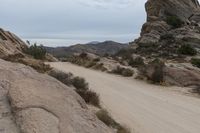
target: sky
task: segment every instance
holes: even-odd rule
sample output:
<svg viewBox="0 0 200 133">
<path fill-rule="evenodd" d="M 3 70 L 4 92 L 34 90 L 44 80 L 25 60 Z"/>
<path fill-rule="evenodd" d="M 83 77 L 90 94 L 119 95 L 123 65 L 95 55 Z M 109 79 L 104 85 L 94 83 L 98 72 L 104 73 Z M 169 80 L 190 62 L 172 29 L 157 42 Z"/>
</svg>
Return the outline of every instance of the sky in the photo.
<svg viewBox="0 0 200 133">
<path fill-rule="evenodd" d="M 8 30 L 16 34 L 20 37 L 25 40 L 29 40 L 32 42 L 37 42 L 47 46 L 66 46 L 78 43 L 85 43 L 93 41 L 100 41 L 111 40 L 121 42 L 128 42 L 132 41 L 139 36 L 142 24 L 146 21 L 146 15 L 144 7 L 145 0 L 1 0 L 0 9 L 0 27 L 6 30 Z"/>
</svg>

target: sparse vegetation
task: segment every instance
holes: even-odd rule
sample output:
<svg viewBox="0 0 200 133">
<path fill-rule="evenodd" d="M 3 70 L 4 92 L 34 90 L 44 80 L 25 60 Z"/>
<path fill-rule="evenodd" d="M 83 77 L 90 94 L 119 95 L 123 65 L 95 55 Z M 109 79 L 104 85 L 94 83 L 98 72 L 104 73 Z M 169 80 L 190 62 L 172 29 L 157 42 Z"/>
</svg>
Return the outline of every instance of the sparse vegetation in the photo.
<svg viewBox="0 0 200 133">
<path fill-rule="evenodd" d="M 136 51 L 135 50 L 130 48 L 128 49 L 121 49 L 117 54 L 116 52 L 115 56 L 122 57 L 123 60 L 130 60 L 128 59 L 132 58 L 132 54 Z"/>
<path fill-rule="evenodd" d="M 36 59 L 45 59 L 46 51 L 42 45 L 38 46 L 37 46 L 36 42 L 35 44 L 30 46 L 25 49 L 24 50 L 25 53 L 30 55 L 34 57 Z"/>
<path fill-rule="evenodd" d="M 118 66 L 113 70 L 110 72 L 116 74 L 121 75 L 126 77 L 130 77 L 133 76 L 134 73 L 133 70 L 129 69 L 130 68 L 125 68 Z"/>
<path fill-rule="evenodd" d="M 197 53 L 196 49 L 191 46 L 192 45 L 186 44 L 185 44 L 181 45 L 182 46 L 178 49 L 178 53 L 185 55 L 188 55 L 193 56 L 197 54 Z"/>
<path fill-rule="evenodd" d="M 168 16 L 166 20 L 167 24 L 171 25 L 173 28 L 180 28 L 183 24 L 182 20 L 176 16 Z"/>
<path fill-rule="evenodd" d="M 156 60 L 152 62 L 152 64 L 154 68 L 154 72 L 153 72 L 151 77 L 150 78 L 151 81 L 153 81 L 153 83 L 162 83 L 164 79 L 164 74 L 163 70 L 164 64 L 163 62 L 159 60 Z"/>
<path fill-rule="evenodd" d="M 165 65 L 164 62 L 160 61 L 159 59 L 155 59 L 155 60 L 151 62 L 146 65 L 143 66 L 138 69 L 139 70 L 139 74 L 137 78 L 140 79 L 146 78 L 148 80 L 156 84 L 160 84 L 164 82 L 164 72 L 163 70 Z"/>
<path fill-rule="evenodd" d="M 130 66 L 135 67 L 143 66 L 144 65 L 144 61 L 143 58 L 139 57 L 134 58 L 136 59 L 131 58 L 128 63 L 129 63 Z"/>
<path fill-rule="evenodd" d="M 200 68 L 200 59 L 196 58 L 192 58 L 191 61 L 192 65 L 196 67 Z"/>
<path fill-rule="evenodd" d="M 83 91 L 87 91 L 89 89 L 88 84 L 85 80 L 84 78 L 78 77 L 74 77 L 72 80 L 72 85 L 78 90 Z"/>
<path fill-rule="evenodd" d="M 51 70 L 48 74 L 53 77 L 60 81 L 68 86 L 71 86 L 72 84 L 73 74 L 71 73 L 65 73 L 61 71 L 55 70 Z"/>
<path fill-rule="evenodd" d="M 99 95 L 91 90 L 89 90 L 89 86 L 87 82 L 86 82 L 84 78 L 78 77 L 74 77 L 72 73 L 65 73 L 61 71 L 53 70 L 48 73 L 48 74 L 53 77 L 55 78 L 63 83 L 68 86 L 74 86 L 76 90 L 75 91 L 84 99 L 86 103 L 93 105 L 97 107 L 100 107 L 100 102 Z"/>
<path fill-rule="evenodd" d="M 112 128 L 117 129 L 117 133 L 130 133 L 129 129 L 128 129 L 125 127 L 124 127 L 115 121 L 109 114 L 105 109 L 101 109 L 103 110 L 98 111 L 96 114 L 97 117 L 108 126 Z"/>
</svg>

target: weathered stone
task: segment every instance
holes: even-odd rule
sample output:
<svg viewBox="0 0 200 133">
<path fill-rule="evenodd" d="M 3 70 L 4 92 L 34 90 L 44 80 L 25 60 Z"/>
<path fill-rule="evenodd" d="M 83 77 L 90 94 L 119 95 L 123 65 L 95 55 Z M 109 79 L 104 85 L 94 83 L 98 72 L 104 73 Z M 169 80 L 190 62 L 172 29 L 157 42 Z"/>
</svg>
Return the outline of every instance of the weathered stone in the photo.
<svg viewBox="0 0 200 133">
<path fill-rule="evenodd" d="M 9 118 L 13 117 L 16 119 L 3 119 L 5 120 L 9 120 L 7 124 L 4 122 L 8 127 L 12 127 L 13 130 L 9 129 L 9 133 L 18 133 L 13 131 L 18 130 L 25 133 L 111 133 L 110 129 L 100 121 L 98 119 L 94 114 L 89 111 L 85 102 L 73 89 L 66 86 L 60 82 L 55 79 L 44 74 L 40 74 L 31 68 L 20 64 L 7 62 L 0 59 L 0 84 L 6 81 L 9 84 L 6 86 L 2 86 L 4 91 L 0 96 L 0 100 L 3 97 L 7 98 L 11 102 L 3 102 L 10 107 L 5 109 L 12 113 L 8 114 Z M 14 120 L 16 120 L 16 126 Z M 8 96 L 6 95 L 9 91 Z"/>
</svg>

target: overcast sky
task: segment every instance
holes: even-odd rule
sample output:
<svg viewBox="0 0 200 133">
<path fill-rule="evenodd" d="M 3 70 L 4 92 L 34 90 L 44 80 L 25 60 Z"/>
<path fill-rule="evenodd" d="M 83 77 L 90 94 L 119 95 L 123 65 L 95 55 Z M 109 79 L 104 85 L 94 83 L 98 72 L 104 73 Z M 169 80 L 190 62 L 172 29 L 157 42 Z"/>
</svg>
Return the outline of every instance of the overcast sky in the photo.
<svg viewBox="0 0 200 133">
<path fill-rule="evenodd" d="M 45 45 L 55 46 L 68 45 L 74 43 L 84 43 L 90 41 L 97 41 L 112 40 L 122 42 L 128 42 L 133 40 L 139 33 L 142 25 L 146 19 L 146 15 L 144 9 L 144 4 L 146 0 L 1 0 L 0 9 L 0 27 L 11 31 L 15 33 L 23 39 L 27 39 L 41 43 L 45 43 Z"/>
</svg>

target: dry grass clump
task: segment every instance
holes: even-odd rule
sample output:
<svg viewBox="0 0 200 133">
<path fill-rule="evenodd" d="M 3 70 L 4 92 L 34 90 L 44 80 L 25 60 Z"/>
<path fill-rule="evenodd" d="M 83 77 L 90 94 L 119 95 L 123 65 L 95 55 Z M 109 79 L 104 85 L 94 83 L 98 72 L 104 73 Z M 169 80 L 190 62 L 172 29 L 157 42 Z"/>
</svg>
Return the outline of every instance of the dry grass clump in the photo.
<svg viewBox="0 0 200 133">
<path fill-rule="evenodd" d="M 130 133 L 130 130 L 127 128 L 121 125 L 115 121 L 105 109 L 103 109 L 99 111 L 96 113 L 96 115 L 99 119 L 100 120 L 108 126 L 117 130 L 117 133 Z"/>
</svg>

